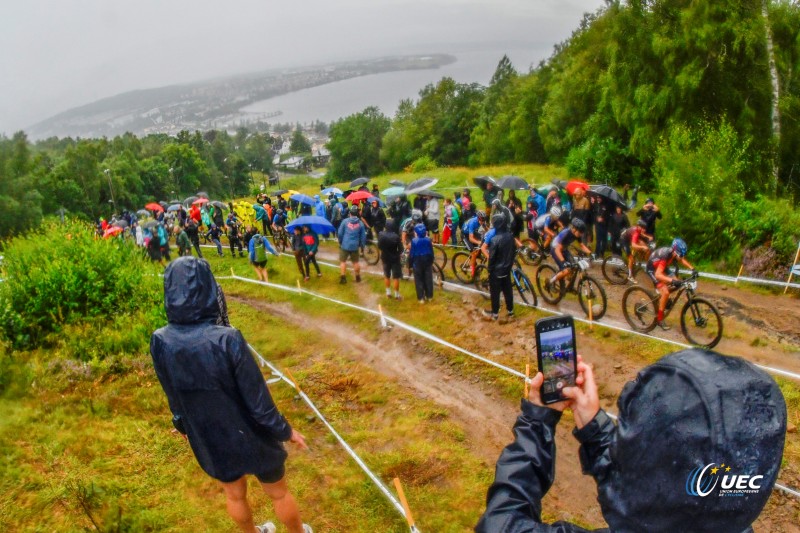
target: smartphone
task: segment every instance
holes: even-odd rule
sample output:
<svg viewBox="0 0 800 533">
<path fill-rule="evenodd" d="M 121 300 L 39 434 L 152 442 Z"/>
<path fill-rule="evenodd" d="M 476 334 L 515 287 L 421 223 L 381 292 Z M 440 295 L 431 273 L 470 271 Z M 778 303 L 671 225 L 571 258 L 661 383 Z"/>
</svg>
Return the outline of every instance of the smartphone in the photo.
<svg viewBox="0 0 800 533">
<path fill-rule="evenodd" d="M 574 386 L 577 373 L 577 361 L 575 327 L 571 316 L 559 316 L 537 320 L 535 327 L 538 367 L 545 377 L 541 390 L 541 399 L 544 404 L 549 404 L 567 399 L 562 394 L 563 387 Z"/>
</svg>

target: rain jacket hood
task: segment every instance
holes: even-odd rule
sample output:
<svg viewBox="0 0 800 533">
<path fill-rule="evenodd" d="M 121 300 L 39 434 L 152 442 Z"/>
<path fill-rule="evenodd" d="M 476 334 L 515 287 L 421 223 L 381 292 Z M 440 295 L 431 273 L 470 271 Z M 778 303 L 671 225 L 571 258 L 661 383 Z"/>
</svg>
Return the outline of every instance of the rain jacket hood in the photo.
<svg viewBox="0 0 800 533">
<path fill-rule="evenodd" d="M 200 322 L 208 322 L 215 323 L 220 315 L 220 310 L 217 293 L 217 286 L 207 262 L 188 256 L 184 256 L 177 259 L 169 264 L 164 274 L 165 308 L 169 324 L 188 324 Z"/>
<path fill-rule="evenodd" d="M 598 479 L 598 497 L 604 516 L 612 531 L 674 532 L 679 531 L 745 531 L 758 517 L 772 490 L 781 463 L 786 429 L 786 406 L 780 390 L 774 380 L 744 360 L 698 349 L 689 349 L 669 355 L 640 372 L 636 380 L 626 385 L 619 399 L 619 424 L 609 447 L 610 459 L 604 479 Z M 725 475 L 764 476 L 756 483 L 761 486 L 755 493 L 733 496 L 719 496 Z M 698 475 L 702 492 L 716 482 L 715 488 L 705 498 L 691 493 L 697 491 Z M 699 475 L 706 465 L 711 465 L 704 475 Z M 713 467 L 719 468 L 715 475 L 711 474 Z"/>
</svg>

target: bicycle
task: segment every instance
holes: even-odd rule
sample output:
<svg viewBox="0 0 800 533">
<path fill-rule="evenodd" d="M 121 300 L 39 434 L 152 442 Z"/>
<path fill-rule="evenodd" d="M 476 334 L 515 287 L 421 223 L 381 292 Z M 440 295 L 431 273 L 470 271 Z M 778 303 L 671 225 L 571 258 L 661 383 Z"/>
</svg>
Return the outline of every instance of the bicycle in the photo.
<svg viewBox="0 0 800 533">
<path fill-rule="evenodd" d="M 518 258 L 521 257 L 524 252 L 522 248 L 518 248 L 517 252 L 511 272 L 511 278 L 523 302 L 527 305 L 536 307 L 538 304 L 538 298 L 530 280 L 524 272 Z M 482 264 L 476 267 L 475 283 L 478 290 L 482 291 L 485 298 L 489 298 L 486 293 L 490 293 L 488 265 Z"/>
<path fill-rule="evenodd" d="M 681 331 L 684 336 L 691 344 L 709 349 L 715 347 L 721 339 L 723 331 L 723 324 L 721 315 L 715 306 L 707 300 L 694 296 L 697 289 L 697 274 L 682 280 L 681 286 L 672 292 L 666 306 L 664 318 L 668 317 L 682 295 L 686 295 L 686 301 L 680 312 L 680 321 Z M 656 291 L 650 291 L 640 286 L 631 286 L 624 292 L 622 302 L 623 312 L 628 323 L 634 330 L 646 333 L 654 329 L 657 323 L 657 313 L 659 305 L 660 294 Z"/>
<path fill-rule="evenodd" d="M 601 268 L 603 275 L 608 282 L 613 285 L 625 285 L 629 283 L 627 256 L 615 255 L 604 257 Z M 644 273 L 644 268 L 639 264 L 647 259 L 640 251 L 633 251 L 634 255 L 634 262 L 631 279 L 636 280 L 638 275 Z M 649 254 L 655 249 L 655 241 L 648 244 Z"/>
<path fill-rule="evenodd" d="M 273 241 L 276 247 L 276 251 L 280 254 L 285 253 L 286 249 L 291 249 L 291 245 L 289 240 L 288 235 L 284 227 L 280 226 L 279 225 L 277 230 L 273 230 Z"/>
<path fill-rule="evenodd" d="M 549 254 L 549 250 L 545 249 L 542 239 L 540 234 L 534 239 L 524 239 L 521 243 L 520 254 L 519 254 L 524 263 L 531 266 L 537 266 L 542 263 Z"/>
<path fill-rule="evenodd" d="M 474 283 L 477 271 L 478 271 L 478 266 L 486 263 L 486 257 L 480 252 L 478 252 L 475 271 L 472 271 L 471 262 L 471 252 L 465 251 L 459 251 L 454 254 L 451 261 L 452 270 L 456 278 L 463 283 L 468 284 Z"/>
<path fill-rule="evenodd" d="M 442 289 L 443 285 L 446 280 L 443 269 L 434 261 L 432 265 L 433 282 L 436 287 Z M 404 250 L 401 255 L 401 267 L 409 273 L 409 278 L 413 278 L 413 271 L 409 264 L 409 250 Z"/>
<path fill-rule="evenodd" d="M 433 244 L 434 254 L 434 263 L 438 265 L 442 271 L 446 268 L 448 259 L 447 253 L 444 245 L 440 244 Z"/>
<path fill-rule="evenodd" d="M 361 259 L 362 259 L 369 265 L 374 266 L 379 262 L 380 258 L 380 250 L 374 242 L 367 242 L 360 255 Z"/>
<path fill-rule="evenodd" d="M 565 279 L 559 279 L 557 285 L 551 284 L 550 280 L 558 272 L 551 264 L 541 264 L 536 271 L 536 284 L 539 291 L 545 301 L 553 305 L 558 304 L 568 292 L 576 293 L 581 307 L 588 317 L 590 314 L 590 302 L 591 304 L 591 318 L 596 321 L 603 317 L 607 309 L 607 299 L 605 291 L 600 283 L 586 272 L 591 266 L 589 258 L 584 258 L 572 262 L 569 266 L 569 273 Z"/>
</svg>

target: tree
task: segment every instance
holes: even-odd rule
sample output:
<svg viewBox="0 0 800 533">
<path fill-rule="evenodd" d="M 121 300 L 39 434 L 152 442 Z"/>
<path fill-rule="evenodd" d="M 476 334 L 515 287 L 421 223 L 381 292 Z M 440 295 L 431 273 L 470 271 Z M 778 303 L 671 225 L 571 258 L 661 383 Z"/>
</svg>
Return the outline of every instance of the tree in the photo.
<svg viewBox="0 0 800 533">
<path fill-rule="evenodd" d="M 300 128 L 296 128 L 294 132 L 291 139 L 290 150 L 293 153 L 299 154 L 303 153 L 307 153 L 311 152 L 311 146 L 308 140 L 305 136 Z"/>
<path fill-rule="evenodd" d="M 390 126 L 390 119 L 381 113 L 377 107 L 371 106 L 358 113 L 351 115 L 333 123 L 330 128 L 330 140 L 326 146 L 331 153 L 331 161 L 328 171 L 328 176 L 334 180 L 343 180 L 361 176 L 370 176 L 380 173 L 383 169 L 380 159 L 380 154 L 382 142 Z"/>
</svg>

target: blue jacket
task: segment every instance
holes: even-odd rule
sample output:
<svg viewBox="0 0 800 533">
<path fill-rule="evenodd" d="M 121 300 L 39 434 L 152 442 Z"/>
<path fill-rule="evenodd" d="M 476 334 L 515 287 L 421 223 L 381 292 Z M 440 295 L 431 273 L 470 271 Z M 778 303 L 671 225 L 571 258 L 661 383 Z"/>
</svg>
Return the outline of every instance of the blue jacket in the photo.
<svg viewBox="0 0 800 533">
<path fill-rule="evenodd" d="M 433 248 L 431 239 L 427 237 L 415 237 L 412 241 L 409 256 L 409 263 L 413 268 L 415 259 L 425 256 L 429 256 L 433 257 Z"/>
<path fill-rule="evenodd" d="M 316 215 L 321 217 L 325 217 L 326 211 L 325 204 L 321 201 L 318 200 L 315 205 L 315 213 Z"/>
<path fill-rule="evenodd" d="M 354 215 L 340 222 L 337 235 L 339 244 L 342 249 L 349 252 L 353 252 L 358 250 L 366 245 L 366 231 L 364 226 L 360 219 Z"/>
<path fill-rule="evenodd" d="M 275 405 L 259 368 L 252 356 L 243 335 L 236 328 L 218 324 L 223 310 L 221 293 L 207 263 L 190 256 L 184 256 L 171 263 L 166 270 L 164 280 L 165 307 L 169 325 L 154 332 L 151 338 L 150 349 L 156 373 L 166 395 L 176 429 L 185 434 L 199 464 L 208 475 L 224 482 L 234 481 L 246 474 L 256 474 L 279 467 L 288 456 L 281 443 L 290 439 L 292 429 Z"/>
</svg>

